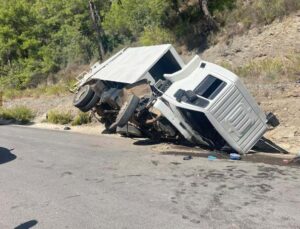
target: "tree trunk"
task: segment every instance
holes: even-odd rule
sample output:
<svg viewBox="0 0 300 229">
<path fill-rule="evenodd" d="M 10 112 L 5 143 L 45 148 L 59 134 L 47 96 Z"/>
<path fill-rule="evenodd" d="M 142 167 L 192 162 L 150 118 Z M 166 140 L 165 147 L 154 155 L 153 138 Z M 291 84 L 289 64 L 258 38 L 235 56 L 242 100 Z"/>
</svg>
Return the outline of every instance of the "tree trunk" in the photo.
<svg viewBox="0 0 300 229">
<path fill-rule="evenodd" d="M 208 0 L 198 0 L 200 9 L 202 10 L 204 14 L 207 19 L 210 26 L 214 29 L 218 28 L 217 27 L 217 24 L 213 18 L 208 8 Z"/>
<path fill-rule="evenodd" d="M 93 1 L 91 0 L 89 0 L 90 12 L 91 16 L 94 26 L 97 36 L 98 46 L 98 50 L 100 61 L 101 62 L 103 62 L 103 60 L 105 53 L 103 44 L 102 39 L 104 35 L 104 32 L 101 25 L 101 19 L 98 13 L 97 12 L 96 7 Z"/>
</svg>

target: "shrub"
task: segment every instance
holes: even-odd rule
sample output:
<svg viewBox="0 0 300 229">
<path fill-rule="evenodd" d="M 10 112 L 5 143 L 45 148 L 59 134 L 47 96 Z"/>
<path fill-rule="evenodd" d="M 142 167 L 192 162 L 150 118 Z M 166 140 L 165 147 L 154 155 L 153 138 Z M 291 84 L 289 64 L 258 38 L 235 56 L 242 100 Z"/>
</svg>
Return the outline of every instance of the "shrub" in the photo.
<svg viewBox="0 0 300 229">
<path fill-rule="evenodd" d="M 57 124 L 61 124 L 63 125 L 71 123 L 73 119 L 71 112 L 66 112 L 54 110 L 52 110 L 48 112 L 47 117 L 47 122 Z"/>
<path fill-rule="evenodd" d="M 171 32 L 165 29 L 163 29 L 159 27 L 146 27 L 144 30 L 140 39 L 140 43 L 143 45 L 155 45 L 165 43 L 172 43 L 176 40 L 175 39 Z"/>
<path fill-rule="evenodd" d="M 90 123 L 91 121 L 89 113 L 85 113 L 81 112 L 76 116 L 75 117 L 71 124 L 73 125 L 71 126 L 76 126 Z"/>
<path fill-rule="evenodd" d="M 0 108 L 0 118 L 8 120 L 12 120 L 18 122 L 22 124 L 26 124 L 33 120 L 35 116 L 34 112 L 28 108 L 24 106 L 15 106 L 17 107 L 9 108 Z"/>
</svg>

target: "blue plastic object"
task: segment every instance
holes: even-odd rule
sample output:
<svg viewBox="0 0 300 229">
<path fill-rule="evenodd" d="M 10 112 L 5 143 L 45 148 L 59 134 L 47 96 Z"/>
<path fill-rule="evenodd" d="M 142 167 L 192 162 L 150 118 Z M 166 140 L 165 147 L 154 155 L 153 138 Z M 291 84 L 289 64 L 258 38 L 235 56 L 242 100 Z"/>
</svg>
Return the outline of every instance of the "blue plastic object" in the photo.
<svg viewBox="0 0 300 229">
<path fill-rule="evenodd" d="M 231 153 L 230 155 L 230 159 L 233 160 L 241 160 L 241 156 L 240 155 L 235 153 Z"/>
<path fill-rule="evenodd" d="M 208 156 L 208 160 L 211 161 L 213 161 L 217 159 L 215 156 Z"/>
</svg>

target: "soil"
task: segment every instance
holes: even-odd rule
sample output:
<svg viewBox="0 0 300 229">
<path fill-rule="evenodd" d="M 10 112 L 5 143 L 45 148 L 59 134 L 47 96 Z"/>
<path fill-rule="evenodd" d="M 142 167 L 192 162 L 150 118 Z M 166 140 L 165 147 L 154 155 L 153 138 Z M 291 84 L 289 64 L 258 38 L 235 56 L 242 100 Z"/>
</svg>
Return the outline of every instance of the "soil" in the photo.
<svg viewBox="0 0 300 229">
<path fill-rule="evenodd" d="M 291 83 L 289 84 L 282 84 L 264 85 L 264 88 L 258 89 L 253 89 L 249 86 L 250 90 L 264 111 L 269 112 L 273 112 L 278 118 L 281 124 L 273 130 L 266 133 L 265 136 L 277 144 L 291 153 L 295 154 L 300 153 L 300 83 Z"/>
</svg>

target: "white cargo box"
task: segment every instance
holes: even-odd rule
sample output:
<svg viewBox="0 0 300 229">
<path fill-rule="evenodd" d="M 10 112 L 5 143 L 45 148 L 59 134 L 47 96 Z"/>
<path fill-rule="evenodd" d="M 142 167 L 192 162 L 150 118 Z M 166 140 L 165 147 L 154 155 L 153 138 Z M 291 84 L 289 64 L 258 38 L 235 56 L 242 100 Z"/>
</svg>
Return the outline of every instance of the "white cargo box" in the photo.
<svg viewBox="0 0 300 229">
<path fill-rule="evenodd" d="M 84 76 L 79 82 L 79 87 L 85 83 L 89 80 L 94 79 L 130 84 L 134 83 L 143 79 L 147 79 L 153 83 L 156 82 L 154 78 L 149 71 L 150 71 L 155 64 L 159 61 L 163 62 L 160 65 L 162 71 L 167 71 L 168 63 L 173 62 L 180 70 L 184 65 L 184 63 L 172 45 L 168 44 L 166 45 L 162 45 L 143 47 L 137 47 L 127 48 L 122 50 L 101 64 L 97 63 L 91 67 L 90 71 L 84 74 Z"/>
</svg>

